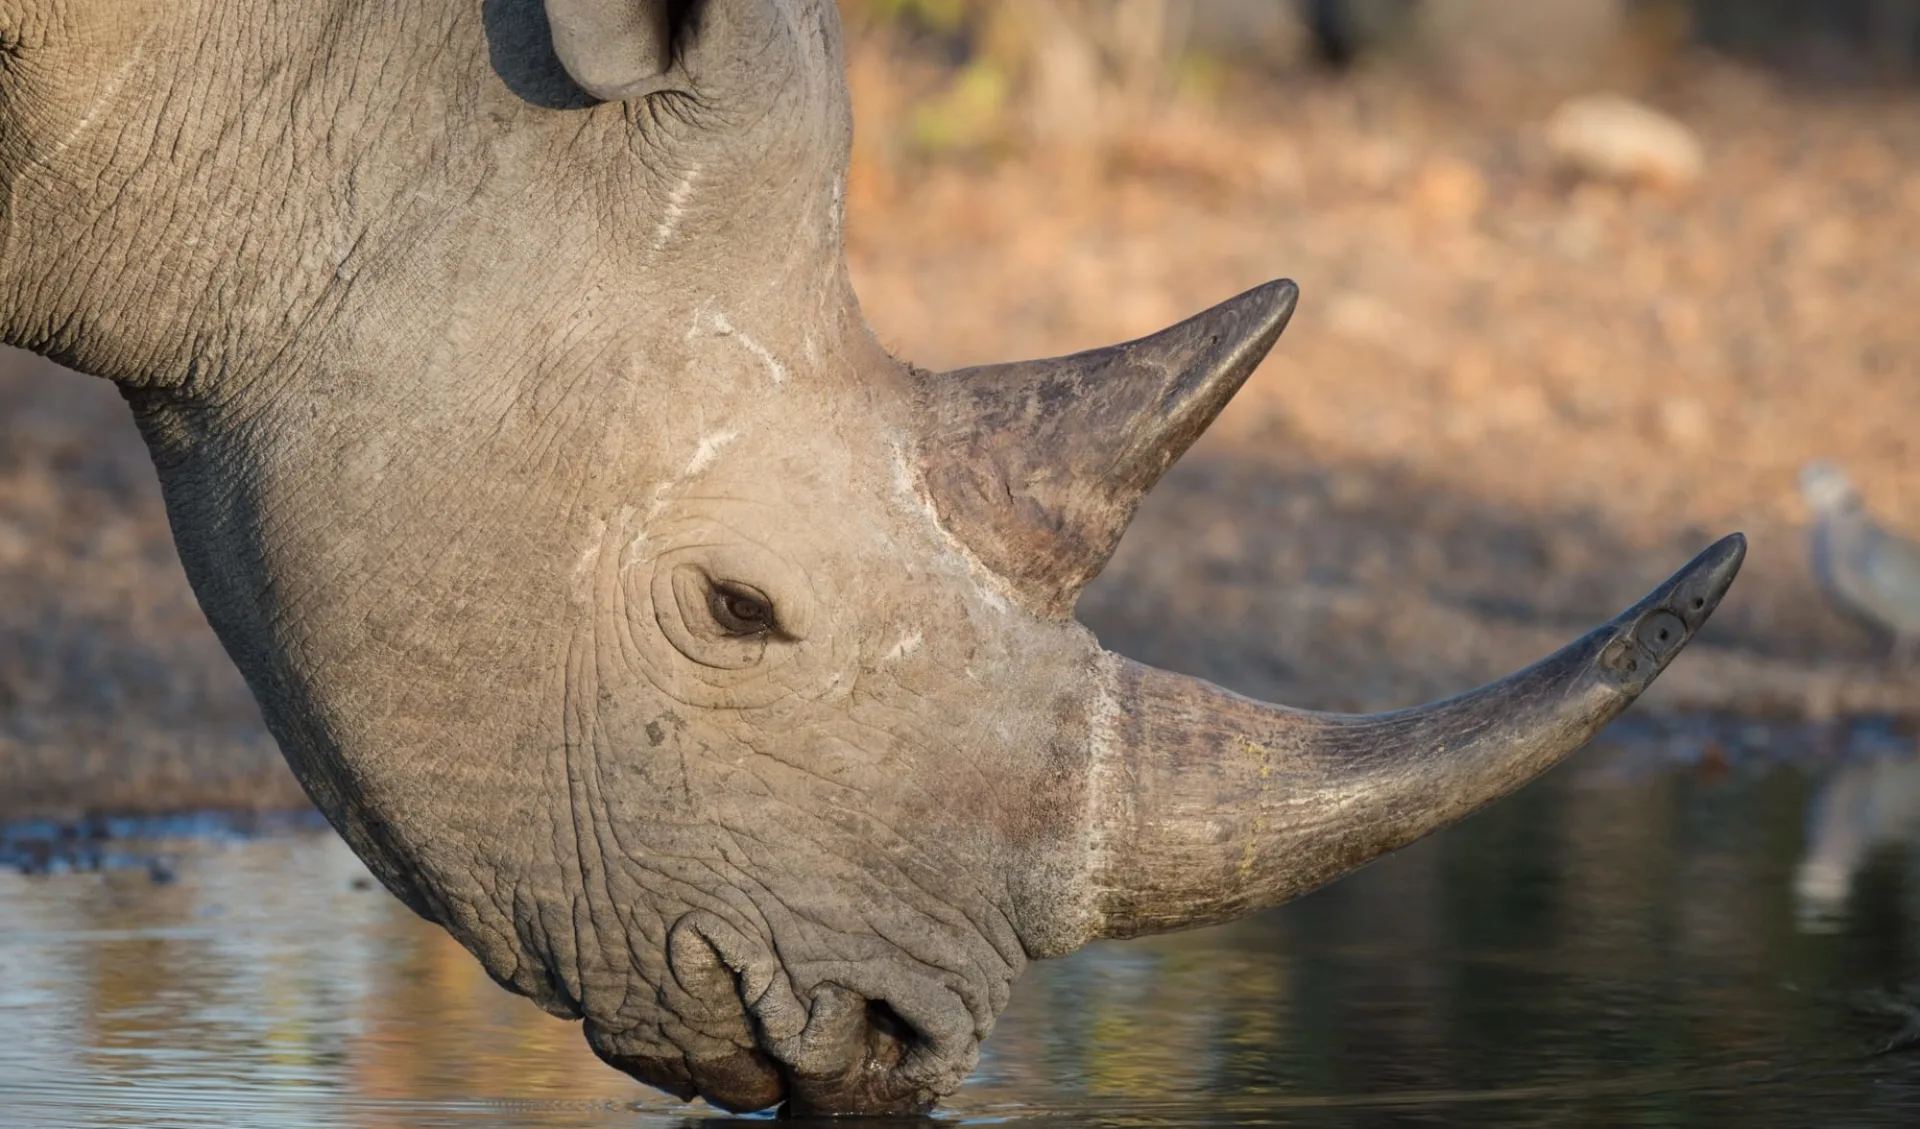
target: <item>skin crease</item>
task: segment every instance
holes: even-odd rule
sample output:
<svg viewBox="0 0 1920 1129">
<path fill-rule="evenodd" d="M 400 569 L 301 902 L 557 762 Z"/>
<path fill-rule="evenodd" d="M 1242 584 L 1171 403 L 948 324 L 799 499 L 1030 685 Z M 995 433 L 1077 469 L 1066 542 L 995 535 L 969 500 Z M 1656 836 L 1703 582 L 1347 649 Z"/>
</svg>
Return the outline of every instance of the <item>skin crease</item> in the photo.
<svg viewBox="0 0 1920 1129">
<path fill-rule="evenodd" d="M 965 1079 L 1027 959 L 1067 953 L 1094 936 L 1181 927 L 1270 905 L 1462 815 L 1570 753 L 1669 662 L 1723 595 L 1741 548 L 1723 542 L 1668 588 L 1531 675 L 1427 723 L 1374 725 L 1283 711 L 1116 659 L 1070 616 L 1143 493 L 1249 373 L 1292 311 L 1291 288 L 1269 288 L 1168 345 L 944 378 L 910 369 L 875 343 L 845 276 L 840 226 L 849 123 L 835 9 L 825 0 L 716 0 L 677 6 L 674 38 L 636 75 L 596 56 L 594 85 L 645 95 L 598 102 L 561 69 L 539 0 L 170 0 L 0 0 L 0 339 L 119 383 L 151 448 L 188 579 L 303 786 L 388 889 L 460 940 L 500 983 L 571 1019 L 607 1061 L 669 1091 L 731 1108 L 870 1113 L 925 1109 Z M 1096 446 L 1074 451 L 1066 478 L 1003 440 L 1043 416 L 1062 452 L 1119 430 L 1131 444 L 1125 490 L 1078 489 L 1073 477 L 1112 462 Z M 1197 366 L 1180 420 L 1161 419 L 1174 354 Z M 1420 742 L 1416 763 L 1458 792 L 1434 799 L 1393 742 Z M 967 438 L 1002 382 L 1031 381 L 990 413 L 997 436 Z M 1052 536 L 1076 548 L 1029 577 L 1019 563 Z M 1072 428 L 1076 405 L 1098 402 L 1099 427 Z"/>
</svg>

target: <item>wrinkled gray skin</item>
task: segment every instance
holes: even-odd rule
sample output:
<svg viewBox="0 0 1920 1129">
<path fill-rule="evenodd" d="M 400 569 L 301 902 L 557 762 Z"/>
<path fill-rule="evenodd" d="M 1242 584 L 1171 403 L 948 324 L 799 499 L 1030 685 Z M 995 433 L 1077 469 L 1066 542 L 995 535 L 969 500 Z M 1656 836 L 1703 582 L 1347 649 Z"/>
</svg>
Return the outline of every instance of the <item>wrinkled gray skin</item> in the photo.
<svg viewBox="0 0 1920 1129">
<path fill-rule="evenodd" d="M 1277 337 L 1294 305 L 1290 284 L 1265 286 L 1154 339 L 1078 357 L 936 376 L 891 359 L 867 330 L 842 267 L 841 192 L 850 130 L 835 10 L 823 0 L 413 0 L 0 0 L 0 326 L 5 340 L 120 383 L 152 448 L 182 556 L 202 604 L 311 797 L 395 895 L 457 936 L 502 984 L 572 1018 L 606 1060 L 657 1086 L 736 1109 L 859 1112 L 923 1109 L 960 1084 L 1026 961 L 1108 937 L 1223 920 L 1302 892 L 1508 792 L 1573 750 L 1635 697 L 1703 623 L 1738 568 L 1743 543 L 1724 540 L 1629 612 L 1526 673 L 1436 707 L 1370 719 L 1294 713 L 1108 655 L 1070 616 L 1079 588 L 1101 568 L 1144 491 L 1204 428 Z"/>
</svg>

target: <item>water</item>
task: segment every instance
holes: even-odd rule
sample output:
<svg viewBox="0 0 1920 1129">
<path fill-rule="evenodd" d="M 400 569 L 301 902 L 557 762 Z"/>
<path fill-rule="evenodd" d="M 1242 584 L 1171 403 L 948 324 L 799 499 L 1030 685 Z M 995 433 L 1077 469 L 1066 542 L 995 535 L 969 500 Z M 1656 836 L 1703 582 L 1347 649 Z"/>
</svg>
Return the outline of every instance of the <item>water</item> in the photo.
<svg viewBox="0 0 1920 1129">
<path fill-rule="evenodd" d="M 1909 742 L 1882 734 L 1878 746 L 1826 754 L 1812 768 L 1767 751 L 1766 742 L 1645 741 L 1594 752 L 1483 815 L 1298 903 L 1230 927 L 1091 949 L 1029 971 L 971 1083 L 938 1114 L 940 1121 L 999 1125 L 1220 1126 L 1471 1123 L 1505 1125 L 1920 1124 L 1920 1050 L 1881 1051 L 1911 1022 L 1903 987 L 1920 984 L 1920 764 Z M 361 865 L 326 831 L 292 820 L 239 835 L 227 823 L 164 826 L 191 836 L 48 853 L 45 827 L 0 835 L 0 855 L 34 873 L 0 870 L 0 1126 L 679 1126 L 721 1116 L 655 1094 L 600 1065 L 570 1026 L 495 988 L 459 948 L 368 883 Z"/>
</svg>

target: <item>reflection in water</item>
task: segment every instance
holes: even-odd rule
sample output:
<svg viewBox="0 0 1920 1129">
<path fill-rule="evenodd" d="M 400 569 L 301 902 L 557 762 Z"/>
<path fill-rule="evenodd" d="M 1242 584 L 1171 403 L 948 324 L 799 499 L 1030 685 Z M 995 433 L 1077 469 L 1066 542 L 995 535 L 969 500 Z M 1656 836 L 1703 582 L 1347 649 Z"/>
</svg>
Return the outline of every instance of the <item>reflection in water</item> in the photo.
<svg viewBox="0 0 1920 1129">
<path fill-rule="evenodd" d="M 1913 830 L 1920 772 L 1912 758 L 1867 760 L 1834 773 L 1805 819 L 1817 783 L 1792 768 L 1765 763 L 1715 776 L 1692 767 L 1626 774 L 1566 771 L 1458 827 L 1282 910 L 1224 928 L 1091 949 L 1029 972 L 971 1084 L 942 1111 L 942 1120 L 1130 1126 L 1308 1124 L 1400 1120 L 1518 1124 L 1791 1122 L 1920 1124 L 1920 1058 L 1869 1054 L 1893 1033 L 1854 1004 L 1863 994 L 1920 982 L 1920 890 L 1903 854 L 1871 849 Z M 365 871 L 329 833 L 296 830 L 245 842 L 206 837 L 167 844 L 173 880 L 156 882 L 146 869 L 0 876 L 0 1126 L 672 1126 L 716 1116 L 657 1095 L 598 1064 L 576 1031 L 499 990 L 455 944 L 364 882 Z M 1796 926 L 1811 872 L 1819 878 L 1826 932 Z"/>
<path fill-rule="evenodd" d="M 1795 876 L 1794 888 L 1804 922 L 1817 929 L 1840 920 L 1857 874 L 1878 849 L 1911 845 L 1920 840 L 1920 757 L 1908 756 L 1899 758 L 1876 757 L 1848 763 L 1839 768 L 1824 785 L 1810 812 L 1805 853 Z"/>
</svg>

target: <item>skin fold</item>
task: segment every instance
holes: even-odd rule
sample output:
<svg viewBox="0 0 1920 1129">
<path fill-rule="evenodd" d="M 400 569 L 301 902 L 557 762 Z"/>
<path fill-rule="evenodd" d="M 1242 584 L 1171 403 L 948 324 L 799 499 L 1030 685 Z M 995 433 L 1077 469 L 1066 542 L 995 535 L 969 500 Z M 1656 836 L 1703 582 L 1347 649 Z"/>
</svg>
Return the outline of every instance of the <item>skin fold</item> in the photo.
<svg viewBox="0 0 1920 1129">
<path fill-rule="evenodd" d="M 187 576 L 303 787 L 389 890 L 459 939 L 501 984 L 573 1019 L 607 1062 L 665 1090 L 730 1108 L 852 1113 L 924 1110 L 965 1079 L 1024 965 L 1092 940 L 1224 920 L 1298 894 L 1502 796 L 1577 748 L 1667 665 L 1724 595 L 1744 550 L 1737 536 L 1712 547 L 1632 610 L 1528 671 L 1439 706 L 1371 719 L 1291 712 L 1109 655 L 1071 616 L 1147 489 L 1205 428 L 1282 332 L 1297 295 L 1273 282 L 1149 339 L 1077 356 L 935 375 L 888 356 L 867 328 L 844 272 L 840 224 L 850 126 L 836 11 L 824 0 L 302 0 L 0 0 L 0 339 L 118 383 L 151 447 Z"/>
</svg>

